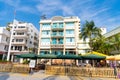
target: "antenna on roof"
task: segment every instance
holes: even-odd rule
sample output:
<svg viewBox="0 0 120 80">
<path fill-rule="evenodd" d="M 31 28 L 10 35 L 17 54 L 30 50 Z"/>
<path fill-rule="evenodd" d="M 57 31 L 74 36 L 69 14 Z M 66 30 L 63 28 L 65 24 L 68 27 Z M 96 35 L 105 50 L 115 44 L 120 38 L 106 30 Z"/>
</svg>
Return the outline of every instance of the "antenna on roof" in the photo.
<svg viewBox="0 0 120 80">
<path fill-rule="evenodd" d="M 16 17 L 16 8 L 14 11 L 14 21 Z"/>
<path fill-rule="evenodd" d="M 46 19 L 46 15 L 44 13 L 41 17 L 41 19 Z"/>
</svg>

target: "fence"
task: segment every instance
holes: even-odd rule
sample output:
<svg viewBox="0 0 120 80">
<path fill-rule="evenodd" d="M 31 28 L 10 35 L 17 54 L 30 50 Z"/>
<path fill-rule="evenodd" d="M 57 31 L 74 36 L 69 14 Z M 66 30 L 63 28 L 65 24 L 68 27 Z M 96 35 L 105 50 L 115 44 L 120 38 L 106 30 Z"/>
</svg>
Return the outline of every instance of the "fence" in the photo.
<svg viewBox="0 0 120 80">
<path fill-rule="evenodd" d="M 93 68 L 80 67 L 77 67 L 73 66 L 75 67 L 63 66 L 50 66 L 46 65 L 45 72 L 47 74 L 51 74 L 56 75 L 54 74 L 61 75 L 69 75 L 67 76 L 71 75 L 74 76 L 78 76 L 91 77 L 89 76 L 94 77 L 115 77 L 114 73 L 114 69 L 112 68 L 106 68 L 108 67 L 100 68 L 91 67 Z M 119 73 L 120 71 L 120 69 L 117 69 L 117 73 Z"/>
<path fill-rule="evenodd" d="M 0 63 L 0 72 L 10 72 L 23 73 L 29 73 L 29 71 L 30 69 L 28 65 L 24 64 L 19 64 L 5 63 Z"/>
</svg>

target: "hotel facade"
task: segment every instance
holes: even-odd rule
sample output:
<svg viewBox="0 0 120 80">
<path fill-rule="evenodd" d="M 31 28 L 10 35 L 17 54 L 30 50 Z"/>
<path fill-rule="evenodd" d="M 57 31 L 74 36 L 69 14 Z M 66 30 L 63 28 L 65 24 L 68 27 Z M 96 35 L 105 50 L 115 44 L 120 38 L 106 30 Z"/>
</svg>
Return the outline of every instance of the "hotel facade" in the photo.
<svg viewBox="0 0 120 80">
<path fill-rule="evenodd" d="M 79 38 L 80 28 L 80 19 L 77 17 L 75 16 L 69 17 L 55 16 L 50 19 L 46 19 L 40 20 L 40 27 L 39 42 L 38 54 L 42 55 L 47 54 L 63 55 L 77 55 L 81 52 L 86 52 L 81 50 L 83 46 L 82 45 L 80 50 L 79 42 L 81 42 Z M 81 44 L 85 44 L 83 43 L 85 42 L 81 43 Z M 87 47 L 88 48 L 83 48 L 85 49 L 89 48 Z"/>
</svg>

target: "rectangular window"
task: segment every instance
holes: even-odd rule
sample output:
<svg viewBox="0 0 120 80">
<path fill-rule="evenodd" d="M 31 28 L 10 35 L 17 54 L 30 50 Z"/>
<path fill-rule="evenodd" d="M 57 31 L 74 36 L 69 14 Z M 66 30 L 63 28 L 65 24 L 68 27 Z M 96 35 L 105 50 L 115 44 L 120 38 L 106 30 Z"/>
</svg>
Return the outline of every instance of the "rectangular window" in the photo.
<svg viewBox="0 0 120 80">
<path fill-rule="evenodd" d="M 43 38 L 42 37 L 41 42 L 50 42 L 50 38 Z"/>
<path fill-rule="evenodd" d="M 63 28 L 63 23 L 59 23 L 59 27 L 62 28 Z"/>
<path fill-rule="evenodd" d="M 74 34 L 74 30 L 66 30 L 66 31 L 67 36 L 69 33 L 69 35 Z"/>
<path fill-rule="evenodd" d="M 16 42 L 23 42 L 23 39 L 16 39 Z"/>
<path fill-rule="evenodd" d="M 50 28 L 51 27 L 50 23 L 43 23 L 42 26 L 42 28 Z"/>
<path fill-rule="evenodd" d="M 75 42 L 75 39 L 72 37 L 68 38 L 66 38 L 66 42 Z"/>
<path fill-rule="evenodd" d="M 50 34 L 50 30 L 44 30 L 43 32 L 42 30 L 42 35 L 49 35 Z"/>
<path fill-rule="evenodd" d="M 18 26 L 18 28 L 25 28 L 25 26 Z"/>
<path fill-rule="evenodd" d="M 68 27 L 74 27 L 74 22 L 66 22 L 66 27 L 70 28 Z"/>
<path fill-rule="evenodd" d="M 52 28 L 56 28 L 57 27 L 57 23 L 53 23 L 53 24 Z"/>
</svg>

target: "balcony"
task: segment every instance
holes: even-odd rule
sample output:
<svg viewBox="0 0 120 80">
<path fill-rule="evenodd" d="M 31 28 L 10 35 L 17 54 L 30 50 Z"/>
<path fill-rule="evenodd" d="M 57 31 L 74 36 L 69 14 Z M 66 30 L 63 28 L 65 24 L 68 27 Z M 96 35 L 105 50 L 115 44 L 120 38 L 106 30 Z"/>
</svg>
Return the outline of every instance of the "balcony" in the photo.
<svg viewBox="0 0 120 80">
<path fill-rule="evenodd" d="M 26 35 L 12 35 L 16 38 L 27 38 L 29 37 L 25 34 Z"/>
<path fill-rule="evenodd" d="M 26 27 L 24 28 L 16 28 L 13 30 L 18 31 L 27 31 L 29 29 Z"/>
<path fill-rule="evenodd" d="M 54 26 L 54 24 L 51 29 L 54 30 L 63 30 L 64 29 L 62 24 L 60 27 L 60 25 L 58 26 Z"/>
<path fill-rule="evenodd" d="M 26 45 L 26 42 L 24 41 L 22 42 L 12 42 L 12 44 L 17 45 Z"/>
</svg>

